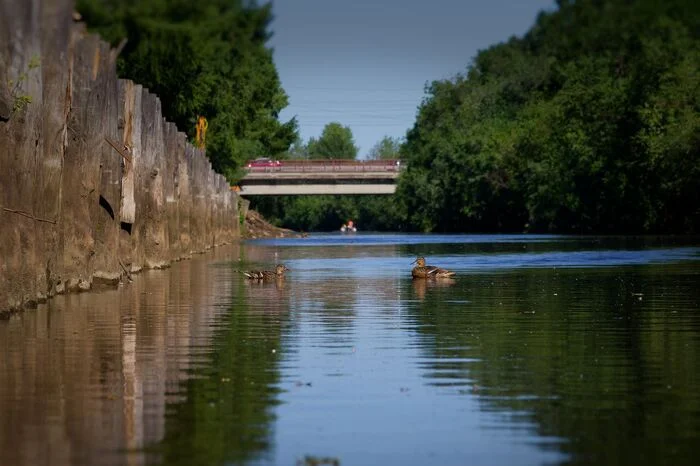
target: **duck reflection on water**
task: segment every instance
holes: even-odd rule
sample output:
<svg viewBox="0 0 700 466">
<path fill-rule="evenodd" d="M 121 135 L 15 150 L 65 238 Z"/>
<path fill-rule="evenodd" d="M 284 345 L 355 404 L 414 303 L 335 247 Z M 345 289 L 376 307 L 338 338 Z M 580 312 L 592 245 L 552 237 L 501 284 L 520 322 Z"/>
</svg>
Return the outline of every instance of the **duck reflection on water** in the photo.
<svg viewBox="0 0 700 466">
<path fill-rule="evenodd" d="M 290 270 L 286 266 L 282 264 L 278 264 L 274 271 L 270 270 L 261 270 L 241 271 L 247 278 L 251 280 L 268 281 L 281 279 L 285 279 L 285 272 Z"/>
<path fill-rule="evenodd" d="M 456 280 L 449 278 L 445 278 L 438 280 L 412 280 L 412 284 L 417 298 L 421 301 L 425 299 L 425 296 L 428 289 L 442 288 L 446 288 L 451 286 L 455 284 Z"/>
</svg>

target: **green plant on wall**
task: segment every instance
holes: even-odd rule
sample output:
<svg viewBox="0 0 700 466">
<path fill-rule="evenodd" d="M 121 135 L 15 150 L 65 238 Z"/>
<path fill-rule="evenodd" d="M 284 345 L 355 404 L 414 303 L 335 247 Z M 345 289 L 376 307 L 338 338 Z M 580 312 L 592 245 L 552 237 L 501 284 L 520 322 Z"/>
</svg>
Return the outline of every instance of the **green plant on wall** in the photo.
<svg viewBox="0 0 700 466">
<path fill-rule="evenodd" d="M 30 95 L 21 93 L 21 86 L 28 78 L 29 71 L 38 68 L 40 65 L 40 57 L 34 54 L 30 60 L 26 71 L 19 75 L 16 80 L 9 80 L 7 84 L 10 91 L 10 96 L 12 97 L 13 105 L 12 109 L 13 113 L 20 111 L 27 107 L 32 102 L 32 98 Z"/>
</svg>

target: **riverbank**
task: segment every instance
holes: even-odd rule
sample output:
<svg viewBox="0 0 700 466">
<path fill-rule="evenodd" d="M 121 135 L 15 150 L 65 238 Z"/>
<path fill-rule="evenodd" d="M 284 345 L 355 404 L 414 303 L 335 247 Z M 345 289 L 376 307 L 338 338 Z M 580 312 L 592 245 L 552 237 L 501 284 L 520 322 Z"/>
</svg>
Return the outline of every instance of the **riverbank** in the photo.
<svg viewBox="0 0 700 466">
<path fill-rule="evenodd" d="M 242 233 L 242 238 L 247 239 L 266 238 L 305 237 L 306 233 L 301 233 L 288 229 L 277 227 L 267 222 L 261 214 L 251 209 L 247 211 L 245 221 L 245 227 Z"/>
<path fill-rule="evenodd" d="M 224 177 L 214 172 L 204 150 L 188 144 L 186 135 L 163 118 L 159 98 L 137 83 L 117 78 L 116 59 L 119 52 L 72 20 L 73 2 L 69 0 L 26 2 L 0 1 L 0 11 L 12 11 L 13 15 L 0 15 L 0 28 L 13 46 L 0 49 L 0 83 L 13 83 L 10 89 L 0 86 L 0 267 L 0 314 L 34 306 L 57 294 L 90 290 L 95 285 L 116 285 L 129 274 L 150 268 L 164 268 L 173 262 L 240 238 L 239 197 L 228 185 Z"/>
<path fill-rule="evenodd" d="M 308 234 L 298 232 L 288 229 L 276 227 L 270 223 L 259 213 L 253 210 L 247 210 L 246 215 L 245 222 L 240 234 L 240 239 L 275 238 L 297 238 L 306 237 Z M 126 284 L 132 281 L 132 273 L 137 273 L 145 268 L 141 268 L 125 267 L 120 274 L 115 274 L 112 280 L 95 280 L 87 286 L 79 281 L 70 284 L 54 294 L 62 294 L 68 292 L 76 292 L 89 291 L 93 285 L 113 285 Z M 9 316 L 12 313 L 20 310 L 23 306 L 19 306 L 12 309 L 0 310 L 0 318 Z M 34 307 L 48 299 L 38 300 L 35 303 L 26 303 L 26 307 Z M 159 267 L 149 267 L 152 268 L 166 268 L 169 264 Z M 187 256 L 178 258 L 177 260 L 191 257 L 191 254 Z M 215 246 L 223 246 L 229 242 L 225 242 Z"/>
</svg>

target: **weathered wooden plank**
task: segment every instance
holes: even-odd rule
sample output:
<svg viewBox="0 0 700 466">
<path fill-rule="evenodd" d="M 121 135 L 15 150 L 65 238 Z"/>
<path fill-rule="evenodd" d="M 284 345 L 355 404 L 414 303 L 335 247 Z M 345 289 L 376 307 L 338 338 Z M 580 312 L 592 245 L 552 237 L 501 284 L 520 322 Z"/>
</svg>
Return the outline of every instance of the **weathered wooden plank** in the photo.
<svg viewBox="0 0 700 466">
<path fill-rule="evenodd" d="M 166 266 L 166 257 L 167 239 L 164 226 L 164 202 L 163 179 L 164 164 L 163 157 L 163 130 L 161 120 L 160 100 L 144 88 L 142 96 L 142 165 L 136 167 L 137 185 L 137 194 L 142 188 L 143 194 L 137 198 L 137 204 L 140 199 L 144 207 L 144 216 L 139 220 L 141 236 L 144 243 L 145 265 L 151 269 Z"/>
<path fill-rule="evenodd" d="M 207 238 L 208 229 L 207 218 L 207 184 L 206 161 L 204 153 L 199 149 L 195 148 L 194 152 L 193 163 L 194 166 L 192 183 L 193 189 L 193 204 L 191 222 L 190 221 L 193 239 L 194 252 L 200 252 L 206 249 L 208 243 Z"/>
<path fill-rule="evenodd" d="M 0 112 L 0 208 L 0 308 L 12 308 L 35 303 L 37 299 L 36 221 L 30 217 L 36 217 L 34 212 L 36 191 L 37 161 L 41 156 L 43 145 L 41 130 L 42 74 L 39 66 L 33 66 L 41 59 L 41 48 L 39 0 L 29 0 L 18 5 L 9 0 L 0 0 L 0 87 L 9 87 L 0 99 L 2 108 Z M 17 212 L 24 212 L 30 216 L 21 215 Z"/>
<path fill-rule="evenodd" d="M 76 39 L 72 63 L 71 97 L 71 109 L 68 116 L 68 139 L 65 151 L 61 201 L 62 219 L 66 219 L 61 225 L 60 231 L 64 245 L 63 256 L 63 265 L 66 276 L 59 285 L 59 291 L 63 290 L 69 276 L 74 287 L 80 280 L 88 282 L 94 271 L 93 257 L 96 253 L 95 236 L 95 219 L 99 212 L 100 154 L 104 139 L 101 122 L 96 116 L 104 104 L 104 85 L 92 76 L 95 63 L 95 57 L 99 58 L 100 50 L 100 39 L 94 35 L 81 35 Z"/>
<path fill-rule="evenodd" d="M 119 255 L 123 265 L 128 271 L 133 272 L 140 270 L 145 262 L 145 256 L 141 231 L 142 225 L 139 221 L 139 216 L 142 212 L 142 205 L 137 205 L 137 181 L 136 170 L 143 165 L 142 158 L 142 105 L 143 87 L 128 80 L 120 80 L 119 85 L 120 94 L 119 119 L 119 125 L 122 126 L 121 133 L 121 140 L 128 151 L 131 161 L 124 165 L 122 176 L 122 186 L 120 208 L 120 251 Z"/>
<path fill-rule="evenodd" d="M 205 222 L 206 222 L 207 229 L 205 233 L 205 237 L 207 240 L 206 248 L 210 248 L 213 247 L 215 242 L 214 237 L 214 215 L 215 203 L 214 186 L 213 182 L 215 174 L 211 168 L 211 164 L 203 151 L 203 157 L 206 161 L 206 165 L 204 171 L 205 196 L 206 206 L 205 205 L 206 218 Z"/>
<path fill-rule="evenodd" d="M 167 260 L 179 259 L 179 246 L 177 198 L 175 190 L 178 164 L 177 158 L 178 132 L 175 124 L 162 120 L 163 129 L 164 145 L 163 159 L 164 163 L 163 184 L 165 203 L 164 209 L 165 219 L 165 232 L 168 242 L 168 249 Z"/>
<path fill-rule="evenodd" d="M 135 103 L 134 94 L 134 88 L 135 84 L 129 80 L 119 80 L 118 84 L 119 100 L 119 111 L 118 115 L 119 125 L 121 129 L 121 138 L 122 148 L 130 158 L 123 163 L 121 185 L 121 194 L 119 212 L 119 219 L 121 223 L 132 225 L 135 221 L 134 174 L 134 107 Z"/>
<path fill-rule="evenodd" d="M 193 199 L 191 186 L 194 151 L 194 147 L 190 144 L 184 145 L 184 151 L 179 154 L 178 179 L 179 202 L 178 207 L 180 220 L 179 225 L 181 250 L 183 255 L 187 255 L 191 254 L 191 215 Z"/>
<path fill-rule="evenodd" d="M 118 139 L 118 87 L 115 58 L 108 44 L 101 41 L 93 63 L 93 77 L 96 91 L 100 94 L 100 107 L 92 113 L 96 123 L 97 138 L 102 137 L 99 149 L 95 156 L 99 158 L 99 187 L 98 208 L 94 219 L 95 255 L 93 262 L 95 270 L 103 277 L 119 269 L 118 257 L 114 252 L 118 250 L 119 240 L 119 221 L 118 212 L 121 199 L 121 191 L 120 187 L 123 158 L 107 141 Z"/>
<path fill-rule="evenodd" d="M 40 68 L 42 75 L 42 100 L 41 105 L 42 121 L 41 136 L 43 144 L 43 151 L 38 168 L 36 180 L 37 187 L 33 211 L 39 217 L 55 220 L 56 224 L 36 223 L 37 293 L 40 297 L 54 294 L 57 278 L 65 275 L 61 253 L 63 249 L 62 236 L 55 225 L 61 222 L 61 186 L 63 170 L 63 162 L 68 136 L 67 119 L 71 104 L 71 69 L 69 63 L 73 38 L 71 15 L 73 4 L 72 0 L 55 0 L 51 2 L 41 2 L 41 52 Z"/>
</svg>

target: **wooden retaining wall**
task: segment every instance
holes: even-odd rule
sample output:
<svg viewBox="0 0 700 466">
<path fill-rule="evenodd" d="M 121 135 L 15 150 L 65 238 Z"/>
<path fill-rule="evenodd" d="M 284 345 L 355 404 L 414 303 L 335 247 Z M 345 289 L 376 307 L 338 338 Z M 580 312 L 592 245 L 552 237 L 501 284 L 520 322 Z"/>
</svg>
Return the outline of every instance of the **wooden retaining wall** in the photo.
<svg viewBox="0 0 700 466">
<path fill-rule="evenodd" d="M 159 98 L 138 84 L 117 78 L 115 67 L 116 51 L 72 19 L 73 0 L 0 0 L 0 313 L 34 305 L 57 293 L 85 290 L 100 282 L 115 283 L 127 272 L 160 267 L 239 237 L 238 196 L 230 190 L 224 177 L 214 173 L 204 151 L 191 146 L 173 124 L 164 120 Z"/>
</svg>

